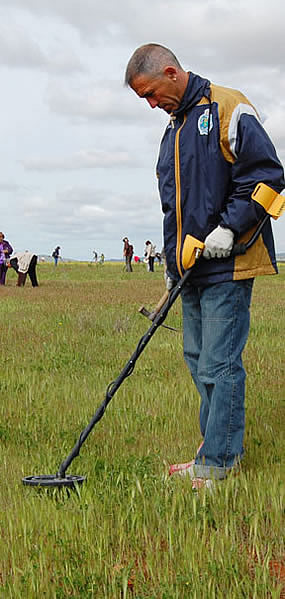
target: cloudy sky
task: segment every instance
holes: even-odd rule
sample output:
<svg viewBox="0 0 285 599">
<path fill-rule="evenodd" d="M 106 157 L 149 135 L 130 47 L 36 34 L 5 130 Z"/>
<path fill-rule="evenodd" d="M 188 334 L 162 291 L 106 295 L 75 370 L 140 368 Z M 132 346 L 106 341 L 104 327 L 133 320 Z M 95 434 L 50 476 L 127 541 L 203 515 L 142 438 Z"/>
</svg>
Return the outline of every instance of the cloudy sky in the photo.
<svg viewBox="0 0 285 599">
<path fill-rule="evenodd" d="M 161 249 L 162 239 L 162 219 L 155 175 L 155 166 L 160 138 L 169 117 L 158 109 L 154 111 L 123 85 L 126 64 L 134 49 L 143 43 L 158 42 L 171 48 L 185 68 L 208 78 L 215 83 L 237 88 L 244 92 L 256 106 L 275 145 L 280 158 L 285 165 L 285 37 L 284 32 L 285 0 L 143 0 L 99 0 L 0 0 L 1 140 L 0 202 L 1 208 L 0 228 L 16 249 L 50 254 L 56 245 L 62 246 L 62 256 L 78 259 L 90 260 L 94 248 L 108 259 L 122 257 L 122 239 L 126 234 L 133 243 L 137 254 L 142 255 L 145 240 L 150 237 Z M 277 251 L 285 251 L 285 216 L 274 224 Z"/>
</svg>

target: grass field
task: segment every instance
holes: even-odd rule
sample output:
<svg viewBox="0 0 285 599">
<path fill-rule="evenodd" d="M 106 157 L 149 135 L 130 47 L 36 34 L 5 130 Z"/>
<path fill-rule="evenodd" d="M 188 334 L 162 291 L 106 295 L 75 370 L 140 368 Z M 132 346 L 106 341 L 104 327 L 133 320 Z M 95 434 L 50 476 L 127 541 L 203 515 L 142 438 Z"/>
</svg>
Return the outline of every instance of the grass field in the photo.
<svg viewBox="0 0 285 599">
<path fill-rule="evenodd" d="M 55 473 L 104 398 L 107 385 L 118 376 L 150 323 L 137 312 L 140 306 L 154 307 L 164 290 L 162 268 L 156 266 L 156 273 L 147 273 L 142 265 L 135 266 L 133 274 L 124 273 L 123 263 L 107 263 L 103 266 L 60 263 L 57 268 L 48 264 L 38 265 L 39 288 L 15 288 L 16 275 L 9 270 L 6 288 L 0 288 L 1 355 L 0 484 L 0 598 L 27 599 L 105 598 L 168 599 L 281 598 L 284 581 L 284 473 L 281 462 L 284 452 L 284 410 L 285 265 L 281 265 L 279 276 L 256 280 L 253 297 L 251 333 L 244 357 L 248 374 L 247 385 L 245 459 L 241 475 L 221 483 L 213 495 L 202 492 L 197 496 L 192 494 L 190 482 L 167 478 L 167 464 L 192 458 L 200 441 L 198 424 L 199 400 L 182 356 L 182 334 L 159 329 L 140 358 L 133 373 L 118 390 L 101 421 L 94 428 L 67 473 L 85 475 L 88 479 L 77 492 L 39 491 L 22 485 L 22 476 Z M 167 324 L 181 328 L 181 307 L 178 299 L 167 318 Z"/>
</svg>

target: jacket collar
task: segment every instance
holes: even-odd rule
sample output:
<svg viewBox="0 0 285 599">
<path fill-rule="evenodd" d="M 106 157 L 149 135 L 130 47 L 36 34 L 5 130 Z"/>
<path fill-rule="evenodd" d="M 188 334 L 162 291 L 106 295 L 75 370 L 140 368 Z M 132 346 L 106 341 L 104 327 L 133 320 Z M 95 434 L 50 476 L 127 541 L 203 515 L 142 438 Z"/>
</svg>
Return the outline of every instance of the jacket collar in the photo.
<svg viewBox="0 0 285 599">
<path fill-rule="evenodd" d="M 173 114 L 178 115 L 185 112 L 194 106 L 204 97 L 208 98 L 210 102 L 210 80 L 203 78 L 196 74 L 190 72 L 188 81 L 187 86 L 179 107 Z"/>
</svg>

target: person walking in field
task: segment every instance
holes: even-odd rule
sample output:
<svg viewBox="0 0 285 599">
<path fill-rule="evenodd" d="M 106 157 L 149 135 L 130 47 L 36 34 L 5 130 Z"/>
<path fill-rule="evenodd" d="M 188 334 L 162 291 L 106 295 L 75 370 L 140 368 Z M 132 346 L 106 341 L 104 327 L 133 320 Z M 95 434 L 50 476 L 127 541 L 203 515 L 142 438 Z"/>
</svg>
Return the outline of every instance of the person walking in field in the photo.
<svg viewBox="0 0 285 599">
<path fill-rule="evenodd" d="M 5 285 L 6 276 L 7 270 L 7 261 L 12 253 L 13 249 L 9 242 L 5 239 L 3 232 L 0 232 L 0 285 Z"/>
<path fill-rule="evenodd" d="M 156 246 L 149 240 L 148 239 L 145 243 L 145 248 L 144 252 L 145 260 L 148 266 L 148 272 L 154 272 L 154 262 L 156 254 Z"/>
<path fill-rule="evenodd" d="M 25 286 L 26 278 L 28 274 L 33 287 L 38 287 L 38 282 L 36 273 L 37 259 L 37 255 L 27 250 L 24 252 L 17 252 L 12 255 L 9 262 L 10 266 L 17 272 L 18 276 L 17 282 L 17 286 L 21 287 Z"/>
<path fill-rule="evenodd" d="M 153 108 L 157 107 L 169 114 L 169 121 L 162 139 L 157 166 L 157 174 L 164 221 L 164 245 L 167 267 L 166 285 L 169 290 L 183 276 L 182 249 L 186 235 L 190 234 L 205 244 L 202 257 L 197 260 L 191 271 L 190 282 L 181 290 L 184 335 L 184 356 L 200 396 L 200 426 L 202 441 L 193 460 L 170 466 L 169 474 L 190 475 L 193 490 L 213 486 L 215 480 L 224 479 L 239 466 L 244 454 L 245 400 L 245 372 L 242 361 L 242 353 L 248 337 L 252 288 L 255 276 L 277 273 L 277 269 L 271 223 L 267 221 L 257 242 L 243 256 L 231 257 L 232 246 L 242 237 L 245 242 L 250 238 L 265 214 L 265 209 L 250 197 L 261 181 L 280 193 L 285 185 L 283 169 L 272 142 L 261 124 L 257 111 L 247 98 L 239 91 L 219 86 L 192 72 L 185 71 L 171 50 L 159 44 L 150 43 L 137 48 L 129 60 L 125 75 L 125 84 L 129 86 Z"/>
<path fill-rule="evenodd" d="M 134 251 L 133 245 L 129 243 L 129 239 L 126 237 L 124 237 L 123 240 L 124 245 L 123 250 L 123 255 L 125 258 L 126 271 L 128 272 L 132 272 L 133 271 L 131 262 L 132 262 L 133 255 Z"/>
<path fill-rule="evenodd" d="M 60 257 L 60 248 L 61 250 L 60 246 L 57 246 L 54 251 L 53 250 L 52 256 L 54 259 L 54 266 L 56 267 L 58 263 L 58 261 Z"/>
</svg>

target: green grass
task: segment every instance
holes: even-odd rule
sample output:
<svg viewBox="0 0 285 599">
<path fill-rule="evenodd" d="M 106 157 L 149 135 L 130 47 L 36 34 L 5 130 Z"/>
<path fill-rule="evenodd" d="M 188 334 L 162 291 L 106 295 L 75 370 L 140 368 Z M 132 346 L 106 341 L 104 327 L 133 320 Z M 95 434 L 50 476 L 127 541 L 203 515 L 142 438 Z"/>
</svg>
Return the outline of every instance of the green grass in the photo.
<svg viewBox="0 0 285 599">
<path fill-rule="evenodd" d="M 284 562 L 284 473 L 281 462 L 284 455 L 284 325 L 285 267 L 281 264 L 279 277 L 258 278 L 254 287 L 251 333 L 244 357 L 248 374 L 247 385 L 245 459 L 241 475 L 221 483 L 214 495 L 192 495 L 189 481 L 168 479 L 167 464 L 192 458 L 200 441 L 198 421 L 199 399 L 182 357 L 182 334 L 159 329 L 137 363 L 134 373 L 124 382 L 67 472 L 87 476 L 87 481 L 77 492 L 39 491 L 22 485 L 22 476 L 55 473 L 104 398 L 107 385 L 117 377 L 150 324 L 138 312 L 139 306 L 153 307 L 164 292 L 162 268 L 151 274 L 138 264 L 131 275 L 124 272 L 123 264 L 107 263 L 103 266 L 75 264 L 38 265 L 40 288 L 15 288 L 15 274 L 9 270 L 7 285 L 1 289 L 0 466 L 0 598 L 26 599 L 107 598 L 165 599 L 280 598 L 281 584 L 272 574 L 272 560 Z M 181 329 L 181 307 L 178 299 L 167 319 L 167 323 Z"/>
</svg>

